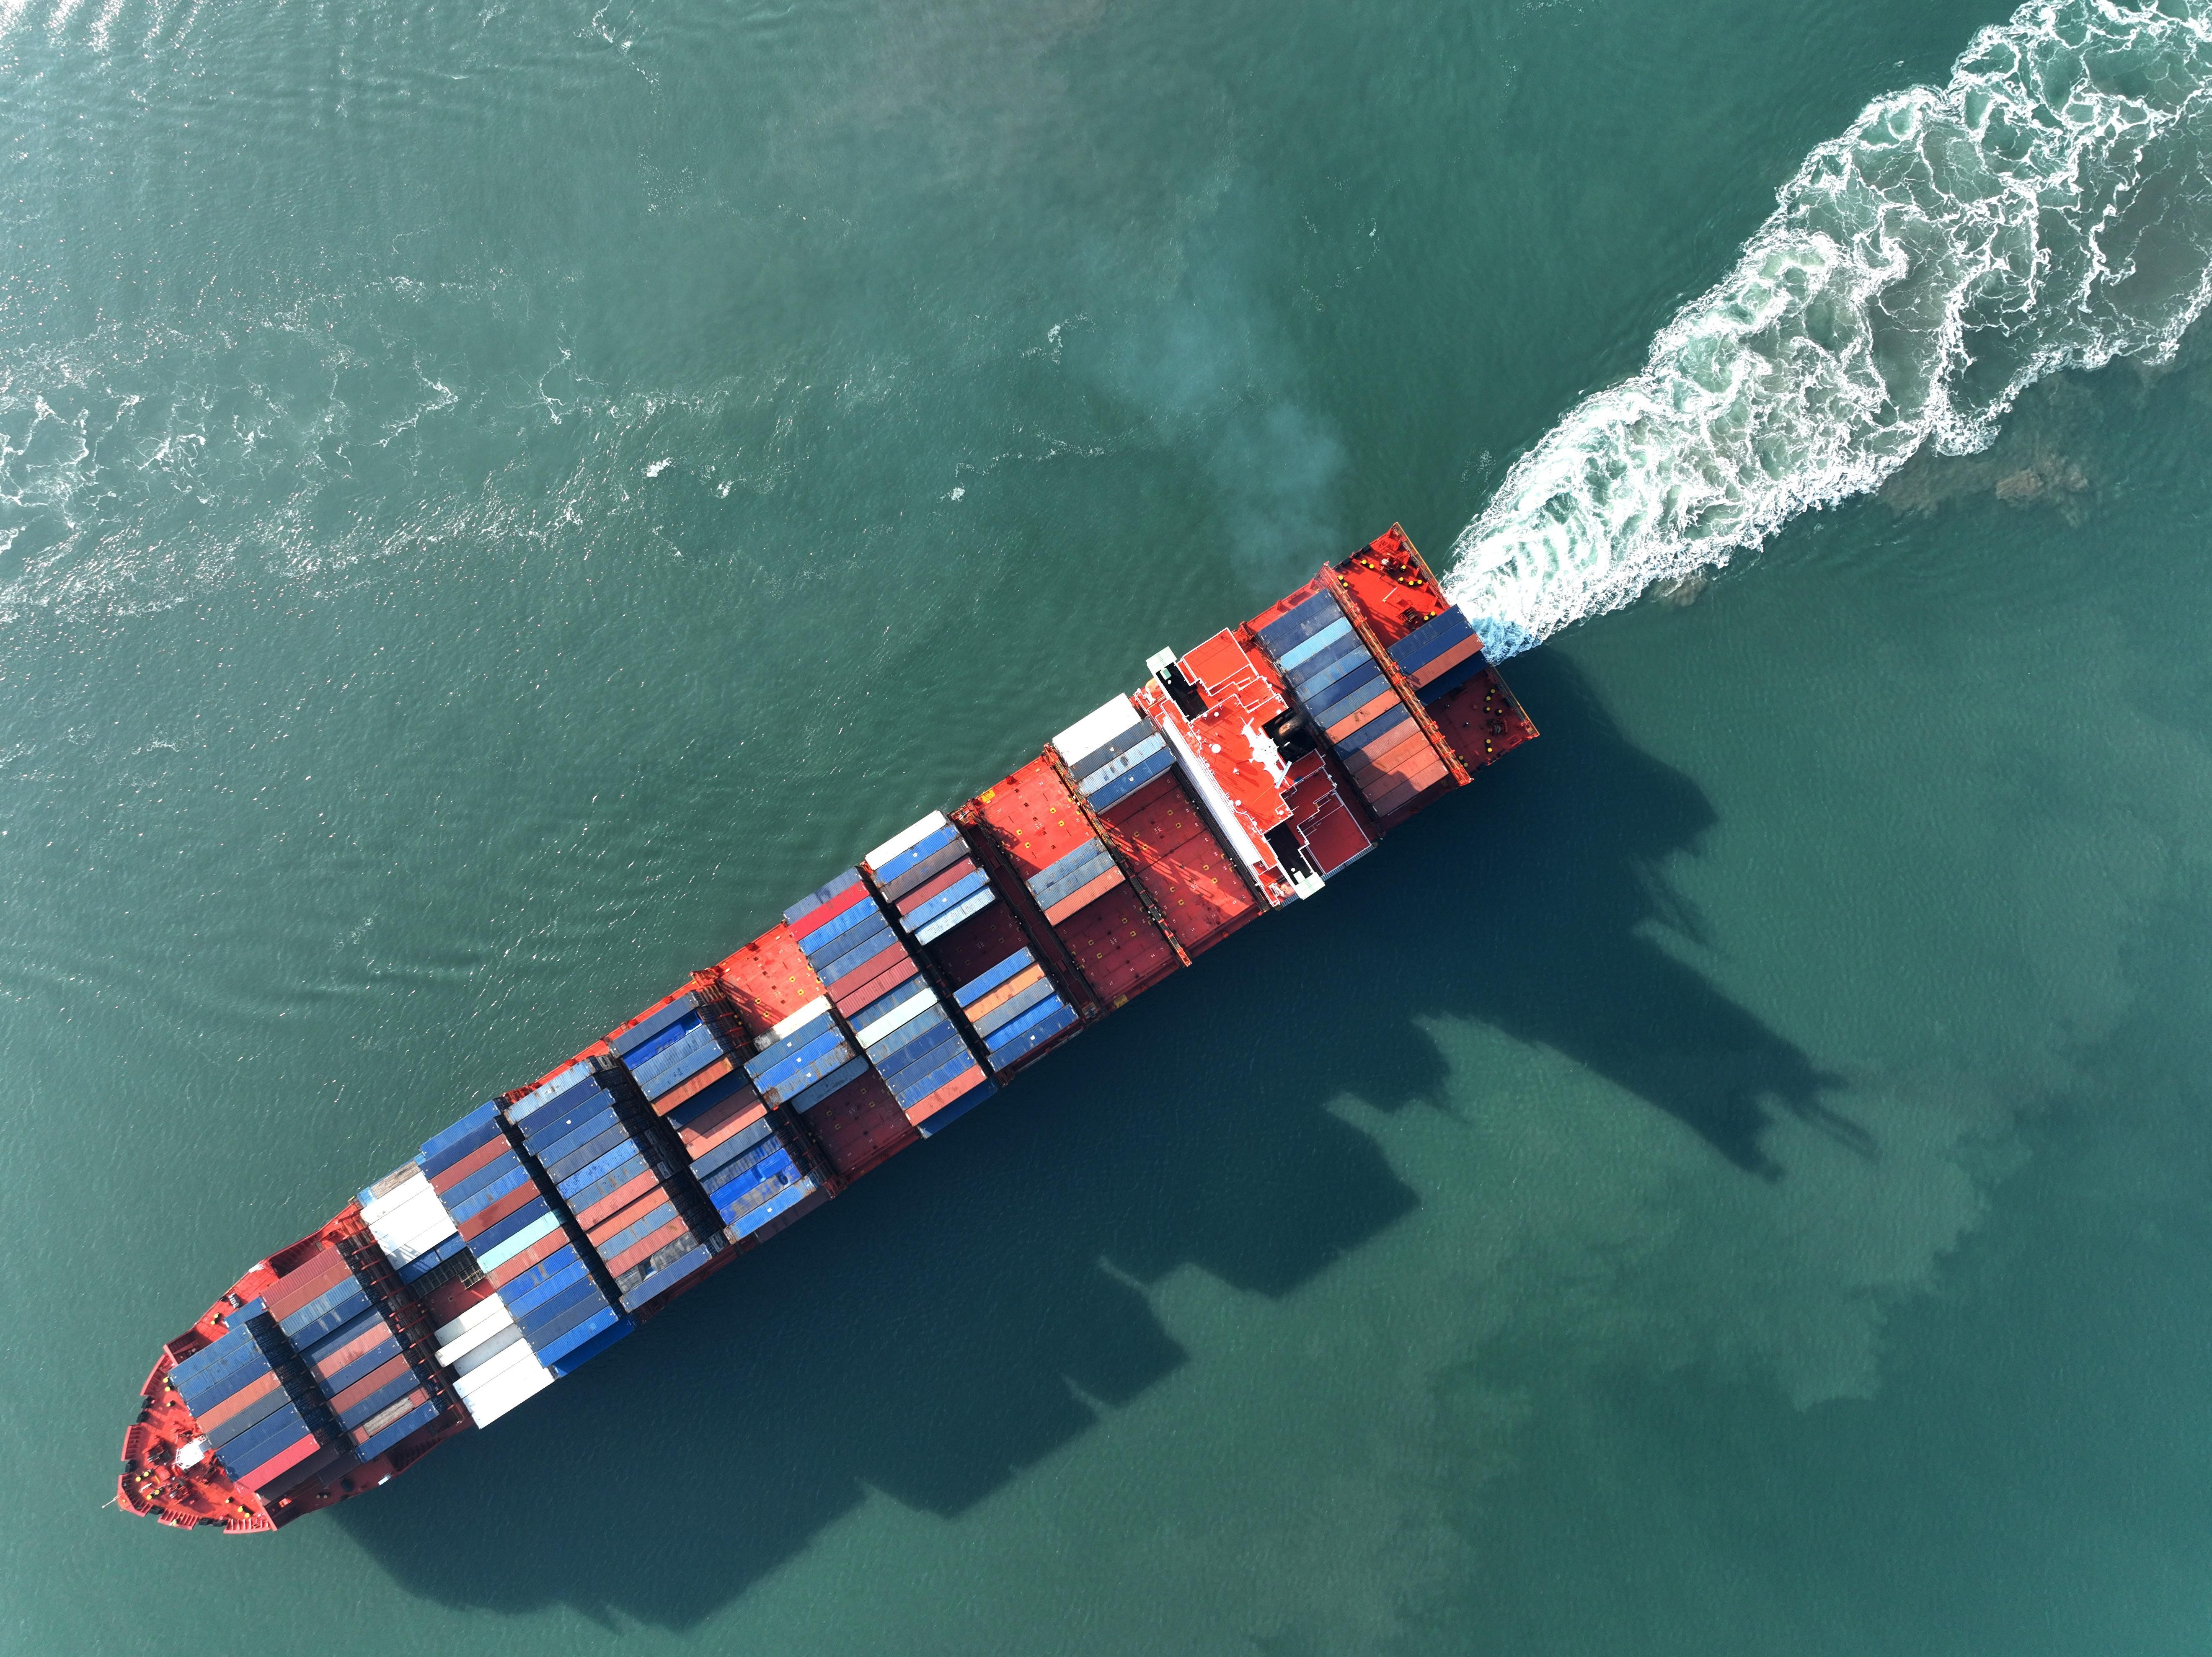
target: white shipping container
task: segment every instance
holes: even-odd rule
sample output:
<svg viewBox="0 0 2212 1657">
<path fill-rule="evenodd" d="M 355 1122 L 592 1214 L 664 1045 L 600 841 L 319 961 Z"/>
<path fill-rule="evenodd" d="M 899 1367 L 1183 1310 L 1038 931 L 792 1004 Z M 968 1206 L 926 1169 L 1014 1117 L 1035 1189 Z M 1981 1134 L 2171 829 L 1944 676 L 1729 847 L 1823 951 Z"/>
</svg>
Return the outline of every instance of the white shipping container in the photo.
<svg viewBox="0 0 2212 1657">
<path fill-rule="evenodd" d="M 997 901 L 995 893 L 987 888 L 971 895 L 950 911 L 926 925 L 916 935 L 917 941 L 925 944 L 933 942 Z"/>
<path fill-rule="evenodd" d="M 947 825 L 947 820 L 941 811 L 933 811 L 868 853 L 863 860 L 872 871 L 880 869 L 882 865 Z"/>
<path fill-rule="evenodd" d="M 456 1387 L 465 1397 L 482 1396 L 501 1387 L 504 1377 L 517 1370 L 526 1372 L 543 1368 L 526 1342 L 520 1338 L 519 1331 L 503 1332 L 501 1338 L 505 1342 L 496 1352 L 484 1357 L 475 1368 L 456 1378 Z"/>
<path fill-rule="evenodd" d="M 449 1216 L 426 1187 L 424 1199 L 387 1212 L 368 1222 L 371 1233 L 387 1258 L 396 1266 L 404 1266 L 453 1235 L 456 1229 Z"/>
<path fill-rule="evenodd" d="M 908 999 L 855 1033 L 863 1047 L 872 1047 L 881 1039 L 938 1005 L 926 981 L 919 979 L 914 980 L 915 992 Z"/>
<path fill-rule="evenodd" d="M 375 1217 L 370 1223 L 371 1230 L 379 1236 L 405 1237 L 428 1230 L 450 1230 L 453 1223 L 444 1206 L 426 1187 L 420 1200 L 412 1201 Z"/>
<path fill-rule="evenodd" d="M 409 1223 L 409 1217 L 441 1208 L 435 1194 L 427 1182 L 418 1182 L 403 1193 L 396 1194 L 392 1200 L 362 1211 L 364 1220 L 373 1227 L 389 1225 L 404 1229 Z"/>
<path fill-rule="evenodd" d="M 440 1345 L 451 1344 L 466 1331 L 483 1326 L 497 1327 L 503 1324 L 511 1324 L 514 1320 L 503 1300 L 495 1294 L 468 1308 L 458 1317 L 435 1330 L 433 1337 Z"/>
<path fill-rule="evenodd" d="M 1119 695 L 1054 737 L 1051 744 L 1064 762 L 1072 765 L 1131 729 L 1147 723 L 1127 695 Z"/>
<path fill-rule="evenodd" d="M 516 1326 L 511 1319 L 484 1323 L 467 1330 L 438 1346 L 435 1355 L 438 1363 L 452 1367 L 462 1355 L 472 1352 L 504 1331 Z"/>
<path fill-rule="evenodd" d="M 469 1401 L 468 1408 L 471 1417 L 478 1428 L 485 1427 L 552 1382 L 554 1376 L 540 1366 L 534 1375 L 524 1374 L 507 1389 Z"/>
<path fill-rule="evenodd" d="M 419 1253 L 455 1235 L 456 1228 L 442 1209 L 433 1208 L 420 1222 L 404 1229 L 393 1228 L 392 1241 Z"/>
<path fill-rule="evenodd" d="M 427 1183 L 421 1181 L 419 1170 L 410 1163 L 401 1173 L 387 1176 L 386 1180 L 396 1182 L 393 1187 L 361 1205 L 364 1222 L 374 1223 L 379 1217 L 392 1212 L 427 1189 Z M 414 1179 L 405 1179 L 406 1174 L 413 1174 Z"/>
<path fill-rule="evenodd" d="M 410 1161 L 401 1165 L 368 1187 L 362 1205 L 365 1212 L 389 1194 L 397 1191 L 411 1177 L 420 1177 L 421 1171 L 418 1165 Z"/>
<path fill-rule="evenodd" d="M 365 1206 L 362 1211 L 364 1222 L 374 1231 L 396 1224 L 401 1229 L 405 1229 L 408 1216 L 426 1206 L 434 1208 L 438 1206 L 434 1194 L 425 1182 L 415 1187 L 390 1202 L 381 1203 L 372 1208 Z"/>
<path fill-rule="evenodd" d="M 519 1331 L 504 1331 L 494 1338 L 501 1343 L 496 1350 L 469 1355 L 469 1359 L 477 1359 L 471 1368 L 457 1373 L 456 1387 L 465 1396 L 477 1395 L 494 1385 L 499 1378 L 520 1363 L 536 1364 L 537 1360 Z"/>
<path fill-rule="evenodd" d="M 453 1370 L 457 1376 L 467 1375 L 483 1369 L 501 1353 L 523 1338 L 519 1326 L 510 1324 L 501 1327 L 473 1332 L 453 1347 L 440 1349 L 438 1361 Z"/>
<path fill-rule="evenodd" d="M 774 1026 L 766 1036 L 758 1040 L 757 1045 L 762 1051 L 784 1039 L 829 1011 L 830 1003 L 825 995 L 815 998 Z"/>
</svg>

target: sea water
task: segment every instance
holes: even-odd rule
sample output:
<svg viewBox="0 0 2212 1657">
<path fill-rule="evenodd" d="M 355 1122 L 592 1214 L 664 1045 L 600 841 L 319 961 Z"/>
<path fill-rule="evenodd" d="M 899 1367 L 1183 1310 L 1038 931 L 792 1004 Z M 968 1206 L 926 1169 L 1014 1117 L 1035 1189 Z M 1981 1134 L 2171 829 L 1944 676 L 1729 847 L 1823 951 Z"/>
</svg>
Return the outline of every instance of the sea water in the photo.
<svg viewBox="0 0 2212 1657">
<path fill-rule="evenodd" d="M 2205 234 L 2202 16 L 2093 7 L 1657 0 L 1474 5 L 424 5 L 33 0 L 0 9 L 10 252 L 0 294 L 0 1648 L 21 1651 L 1773 1654 L 2198 1653 L 2212 1602 L 2212 623 L 2199 572 L 2212 530 L 2212 350 L 2191 330 Z M 1516 654 L 1505 670 L 1544 734 L 1307 902 L 1247 931 L 547 1393 L 372 1496 L 268 1538 L 180 1535 L 105 1508 L 135 1391 L 158 1347 L 223 1284 L 483 1096 L 527 1079 L 761 928 L 865 847 L 1021 763 L 1049 731 L 1397 519 Z"/>
</svg>

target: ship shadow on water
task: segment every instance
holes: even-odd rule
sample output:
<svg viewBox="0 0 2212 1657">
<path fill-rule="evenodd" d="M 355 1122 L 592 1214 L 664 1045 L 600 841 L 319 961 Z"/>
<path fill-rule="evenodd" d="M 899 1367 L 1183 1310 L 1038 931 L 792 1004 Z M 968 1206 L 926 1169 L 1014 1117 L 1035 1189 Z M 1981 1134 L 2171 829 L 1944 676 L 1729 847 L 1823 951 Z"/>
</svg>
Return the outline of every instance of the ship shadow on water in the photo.
<svg viewBox="0 0 2212 1657">
<path fill-rule="evenodd" d="M 1281 1296 L 1394 1223 L 1416 1203 L 1370 1139 L 1329 1110 L 1348 1096 L 1393 1111 L 1442 1097 L 1446 1067 L 1421 1021 L 1475 1020 L 1565 1053 L 1677 1118 L 1747 1173 L 1771 1175 L 1759 1139 L 1778 1109 L 1820 1119 L 1826 1077 L 1802 1053 L 1646 938 L 1653 925 L 1686 926 L 1659 877 L 1663 859 L 1693 847 L 1715 816 L 1696 784 L 1629 745 L 1565 659 L 1544 652 L 1515 663 L 1512 679 L 1547 735 L 1462 797 L 1417 820 L 1322 899 L 1252 927 L 1091 1033 L 941 1139 L 916 1148 L 484 1435 L 454 1442 L 384 1493 L 338 1508 L 333 1518 L 408 1590 L 453 1605 L 518 1611 L 562 1602 L 595 1618 L 684 1628 L 731 1601 L 877 1490 L 915 1509 L 955 1516 L 1087 1429 L 1097 1405 L 1127 1402 L 1177 1369 L 1184 1355 L 1152 1316 L 1140 1288 L 1188 1264 L 1248 1291 Z"/>
</svg>

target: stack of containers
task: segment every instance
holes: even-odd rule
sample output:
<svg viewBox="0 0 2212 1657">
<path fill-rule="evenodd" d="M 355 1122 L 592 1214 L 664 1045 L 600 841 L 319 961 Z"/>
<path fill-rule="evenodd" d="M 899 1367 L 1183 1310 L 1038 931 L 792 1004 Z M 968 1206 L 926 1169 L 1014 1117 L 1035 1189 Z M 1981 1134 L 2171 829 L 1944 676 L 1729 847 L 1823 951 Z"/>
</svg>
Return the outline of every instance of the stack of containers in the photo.
<svg viewBox="0 0 2212 1657">
<path fill-rule="evenodd" d="M 665 1117 L 689 1099 L 733 1073 L 750 1049 L 738 1038 L 726 1005 L 711 1003 L 696 989 L 680 995 L 608 1040 L 611 1047 L 656 1114 Z"/>
<path fill-rule="evenodd" d="M 1389 649 L 1392 659 L 1415 688 L 1423 707 L 1434 707 L 1486 666 L 1480 643 L 1461 609 L 1450 604 Z"/>
<path fill-rule="evenodd" d="M 959 829 L 939 812 L 933 812 L 868 853 L 864 862 L 884 900 L 895 907 L 901 926 L 921 945 L 933 942 L 997 901 L 988 877 L 974 860 Z"/>
<path fill-rule="evenodd" d="M 726 1129 L 739 1095 L 749 1106 L 759 1102 L 738 1071 L 750 1052 L 733 1011 L 718 996 L 695 987 L 609 1039 L 610 1044 L 648 1103 L 678 1136 L 703 1185 L 701 1155 L 719 1150 L 734 1129 Z M 666 1291 L 704 1266 L 712 1257 L 709 1246 L 696 1245 L 659 1261 L 641 1285 L 638 1305 Z"/>
<path fill-rule="evenodd" d="M 758 1118 L 738 1126 L 734 1119 L 725 1119 L 718 1131 L 701 1137 L 692 1168 L 733 1236 L 750 1236 L 815 1194 L 822 1187 L 802 1154 L 777 1133 L 774 1120 L 763 1110 Z"/>
<path fill-rule="evenodd" d="M 1094 837 L 1065 854 L 1027 880 L 1026 884 L 1048 923 L 1055 926 L 1124 881 L 1124 875 L 1103 842 Z"/>
<path fill-rule="evenodd" d="M 295 1483 L 336 1440 L 318 1393 L 292 1348 L 282 1337 L 263 1300 L 254 1300 L 237 1309 L 224 1336 L 177 1363 L 168 1375 L 235 1484 L 258 1492 L 288 1477 Z"/>
<path fill-rule="evenodd" d="M 556 1249 L 564 1240 L 560 1225 L 504 1132 L 499 1101 L 488 1101 L 425 1143 L 416 1161 L 456 1229 L 460 1247 L 471 1254 L 477 1270 L 497 1289 Z"/>
<path fill-rule="evenodd" d="M 1444 774 L 1443 764 L 1333 593 L 1323 588 L 1259 631 L 1261 640 L 1311 724 L 1329 742 L 1370 808 L 1387 813 Z"/>
<path fill-rule="evenodd" d="M 473 1305 L 435 1332 L 436 1361 L 454 1375 L 456 1387 L 473 1423 L 483 1428 L 555 1381 L 555 1374 L 539 1363 L 501 1296 L 495 1293 Z"/>
<path fill-rule="evenodd" d="M 436 1361 L 454 1375 L 456 1389 L 474 1424 L 485 1427 L 556 1378 L 523 1341 L 500 1291 L 526 1271 L 568 1243 L 567 1235 L 550 1213 L 528 1219 L 520 1228 L 488 1244 L 475 1260 L 490 1290 L 458 1320 L 435 1331 Z M 489 1102 L 424 1144 L 417 1164 L 434 1189 L 441 1186 L 458 1208 L 469 1205 L 479 1179 L 495 1181 L 521 1165 L 502 1132 L 497 1102 Z M 495 1334 L 505 1335 L 496 1344 L 472 1350 Z M 475 1341 L 458 1338 L 463 1326 L 477 1332 Z M 456 1234 L 455 1243 L 465 1250 L 468 1244 Z"/>
<path fill-rule="evenodd" d="M 848 870 L 783 913 L 784 918 L 833 1005 L 848 1016 L 915 976 L 919 969 L 857 869 Z"/>
<path fill-rule="evenodd" d="M 852 1017 L 856 1038 L 908 1120 L 926 1137 L 936 1133 L 996 1091 L 927 980 L 916 977 L 856 1011 Z"/>
<path fill-rule="evenodd" d="M 554 1291 L 571 1289 L 587 1272 L 572 1238 L 507 1136 L 500 1101 L 489 1101 L 426 1143 L 419 1162 L 472 1253 L 477 1267 L 508 1314 L 521 1326 L 537 1359 L 556 1376 L 567 1373 L 629 1331 L 628 1321 L 608 1311 L 604 1296 L 585 1317 L 568 1318 L 569 1302 L 553 1303 Z"/>
<path fill-rule="evenodd" d="M 986 1045 L 989 1067 L 1000 1076 L 1074 1023 L 1078 1017 L 1026 947 L 1003 960 L 957 991 L 955 997 L 969 1024 Z"/>
<path fill-rule="evenodd" d="M 267 1309 L 302 1359 L 339 1425 L 351 1439 L 360 1460 L 369 1460 L 441 1413 L 382 1309 L 335 1244 L 325 1244 L 277 1279 L 264 1296 Z"/>
<path fill-rule="evenodd" d="M 866 1060 L 859 1057 L 834 1016 L 828 998 L 817 998 L 780 1023 L 769 1033 L 760 1051 L 744 1065 L 746 1075 L 762 1102 L 801 1113 L 865 1072 Z"/>
<path fill-rule="evenodd" d="M 1054 737 L 1053 745 L 1092 810 L 1101 812 L 1172 768 L 1176 760 L 1164 738 L 1127 696 L 1120 695 Z"/>
<path fill-rule="evenodd" d="M 780 1133 L 775 1115 L 802 1114 L 866 1073 L 866 1060 L 856 1054 L 831 1013 L 827 998 L 818 998 L 775 1026 L 763 1039 L 766 1044 L 744 1066 L 745 1073 L 702 1095 L 698 1108 L 672 1116 L 699 1181 L 734 1236 L 750 1236 L 816 1193 L 822 1185 L 801 1132 Z"/>
<path fill-rule="evenodd" d="M 465 1245 L 422 1168 L 412 1160 L 357 1194 L 362 1219 L 403 1283 L 414 1284 L 434 1266 L 462 1251 Z"/>
<path fill-rule="evenodd" d="M 592 1338 L 697 1270 L 708 1258 L 713 1229 L 684 1211 L 693 1205 L 653 1119 L 635 1097 L 621 1064 L 581 1059 L 509 1105 L 507 1114 L 587 1239 L 613 1289 L 611 1302 L 580 1257 L 573 1266 L 550 1259 L 532 1269 L 537 1278 L 525 1302 L 508 1300 L 532 1344 L 547 1362 L 573 1343 Z"/>
</svg>

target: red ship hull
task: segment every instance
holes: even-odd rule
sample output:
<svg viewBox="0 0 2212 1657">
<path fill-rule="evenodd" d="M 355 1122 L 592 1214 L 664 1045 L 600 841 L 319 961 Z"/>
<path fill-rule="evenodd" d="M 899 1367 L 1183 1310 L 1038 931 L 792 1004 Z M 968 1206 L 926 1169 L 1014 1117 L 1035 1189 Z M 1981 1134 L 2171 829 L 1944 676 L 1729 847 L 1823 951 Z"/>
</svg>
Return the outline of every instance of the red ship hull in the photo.
<svg viewBox="0 0 2212 1657">
<path fill-rule="evenodd" d="M 617 1337 L 987 1096 L 1028 1065 L 1274 908 L 1313 895 L 1400 823 L 1537 732 L 1401 531 L 1396 527 L 1251 619 L 1181 655 L 1155 656 L 1146 683 L 1063 732 L 1043 754 L 949 815 L 933 815 L 768 931 L 526 1088 L 507 1093 L 501 1132 L 434 1176 L 445 1206 L 497 1157 L 521 1158 L 531 1178 L 452 1229 L 453 1257 L 426 1272 L 398 1259 L 361 1200 L 246 1272 L 160 1354 L 124 1442 L 118 1506 L 181 1529 L 217 1524 L 229 1535 L 262 1533 L 380 1485 L 442 1442 L 512 1406 L 511 1393 L 469 1389 L 466 1327 L 505 1308 L 540 1259 L 572 1247 L 608 1290 L 640 1279 L 620 1301 Z M 301 1400 L 319 1423 L 250 1469 L 222 1435 L 229 1400 L 193 1410 L 172 1371 L 206 1368 L 233 1327 L 287 1303 L 285 1285 L 340 1271 L 359 1286 L 391 1361 L 366 1383 Z M 667 1163 L 556 1197 L 551 1151 L 512 1126 L 516 1108 L 584 1068 L 648 1075 L 639 1033 L 690 1025 L 704 1021 L 724 1049 L 673 1086 L 634 1096 L 632 1132 L 666 1153 Z M 757 1205 L 718 1229 L 706 1208 L 708 1160 L 745 1132 L 787 1145 L 802 1177 L 771 1218 Z M 789 1098 L 750 1082 L 795 1021 L 811 1018 L 838 1069 Z M 331 1412 L 386 1373 L 400 1377 L 403 1439 L 387 1443 Z M 900 1070 L 898 1021 L 933 998 L 951 1035 Z M 541 1194 L 555 1211 L 527 1247 L 486 1248 L 502 1221 Z M 879 942 L 839 949 L 873 927 Z"/>
</svg>

